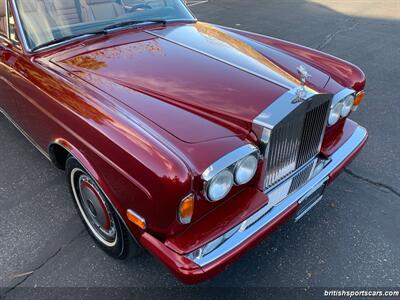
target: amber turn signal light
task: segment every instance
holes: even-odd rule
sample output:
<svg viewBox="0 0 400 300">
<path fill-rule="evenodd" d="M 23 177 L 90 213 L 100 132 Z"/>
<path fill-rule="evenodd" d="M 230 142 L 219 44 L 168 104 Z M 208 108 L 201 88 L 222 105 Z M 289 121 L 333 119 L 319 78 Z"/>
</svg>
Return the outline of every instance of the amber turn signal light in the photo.
<svg viewBox="0 0 400 300">
<path fill-rule="evenodd" d="M 356 96 L 354 101 L 353 110 L 354 111 L 356 110 L 363 100 L 365 95 L 365 92 L 364 91 L 360 91 Z"/>
<path fill-rule="evenodd" d="M 194 205 L 195 199 L 193 193 L 182 200 L 178 208 L 178 218 L 181 224 L 189 224 L 191 221 L 194 211 Z"/>
<path fill-rule="evenodd" d="M 140 228 L 144 230 L 146 228 L 146 224 L 145 220 L 136 213 L 133 211 L 129 209 L 127 212 L 127 216 L 129 220 L 130 221 L 136 225 Z"/>
</svg>

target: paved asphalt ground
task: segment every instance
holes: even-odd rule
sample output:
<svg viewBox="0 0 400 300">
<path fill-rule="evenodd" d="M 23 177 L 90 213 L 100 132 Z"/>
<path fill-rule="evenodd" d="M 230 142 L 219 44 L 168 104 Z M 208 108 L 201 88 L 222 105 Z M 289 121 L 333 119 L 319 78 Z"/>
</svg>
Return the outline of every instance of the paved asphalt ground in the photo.
<svg viewBox="0 0 400 300">
<path fill-rule="evenodd" d="M 200 286 L 207 287 L 400 287 L 400 189 L 399 185 L 400 163 L 399 157 L 400 127 L 400 0 L 364 1 L 319 1 L 293 0 L 289 1 L 243 0 L 212 0 L 192 7 L 199 19 L 269 35 L 319 49 L 355 63 L 365 71 L 368 77 L 367 98 L 353 118 L 369 130 L 370 139 L 366 148 L 329 190 L 323 202 L 297 225 L 287 224 L 243 257 L 222 274 Z M 4 117 L 0 117 L 0 286 L 51 287 L 179 287 L 183 286 L 150 254 L 143 254 L 139 259 L 127 261 L 114 260 L 105 255 L 93 242 L 84 229 L 75 211 L 65 183 L 64 173 L 55 169 Z M 11 290 L 8 295 L 19 291 Z"/>
</svg>

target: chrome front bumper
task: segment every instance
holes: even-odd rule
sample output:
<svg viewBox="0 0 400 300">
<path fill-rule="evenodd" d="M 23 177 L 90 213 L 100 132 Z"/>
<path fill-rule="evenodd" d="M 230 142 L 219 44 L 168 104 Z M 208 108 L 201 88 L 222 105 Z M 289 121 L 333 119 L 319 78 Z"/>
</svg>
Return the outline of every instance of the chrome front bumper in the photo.
<svg viewBox="0 0 400 300">
<path fill-rule="evenodd" d="M 286 182 L 293 179 L 296 174 L 286 180 L 272 190 L 267 192 L 267 195 L 270 199 L 269 203 L 250 217 L 214 241 L 208 244 L 213 250 L 203 254 L 198 250 L 193 252 L 185 256 L 201 267 L 203 267 L 213 262 L 222 257 L 243 243 L 262 229 L 270 224 L 297 202 L 300 204 L 318 189 L 324 186 L 329 179 L 329 175 L 340 167 L 365 140 L 367 136 L 367 132 L 364 128 L 359 126 L 354 132 L 352 136 L 324 163 L 323 168 L 319 168 L 317 173 L 314 173 L 308 181 L 298 189 L 287 196 L 278 190 L 284 186 Z M 314 206 L 312 204 L 308 209 L 304 210 L 302 214 L 296 216 L 298 219 Z M 319 202 L 318 197 L 314 203 Z"/>
</svg>

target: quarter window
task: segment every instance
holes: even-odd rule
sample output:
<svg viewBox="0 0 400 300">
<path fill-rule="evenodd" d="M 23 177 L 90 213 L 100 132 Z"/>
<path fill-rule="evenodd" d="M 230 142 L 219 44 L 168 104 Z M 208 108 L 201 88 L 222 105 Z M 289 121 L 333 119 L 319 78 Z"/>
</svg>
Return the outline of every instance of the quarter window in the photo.
<svg viewBox="0 0 400 300">
<path fill-rule="evenodd" d="M 0 35 L 3 36 L 7 36 L 7 16 L 6 18 L 7 13 L 6 6 L 6 0 L 0 0 Z"/>
<path fill-rule="evenodd" d="M 18 39 L 16 31 L 16 26 L 15 19 L 10 6 L 10 1 L 7 1 L 8 11 L 8 21 L 9 35 L 9 39 L 15 42 L 18 42 Z"/>
<path fill-rule="evenodd" d="M 19 44 L 19 43 L 16 31 L 16 24 L 15 19 L 10 6 L 10 1 L 4 0 L 0 0 L 0 36 L 12 41 L 17 44 Z"/>
</svg>

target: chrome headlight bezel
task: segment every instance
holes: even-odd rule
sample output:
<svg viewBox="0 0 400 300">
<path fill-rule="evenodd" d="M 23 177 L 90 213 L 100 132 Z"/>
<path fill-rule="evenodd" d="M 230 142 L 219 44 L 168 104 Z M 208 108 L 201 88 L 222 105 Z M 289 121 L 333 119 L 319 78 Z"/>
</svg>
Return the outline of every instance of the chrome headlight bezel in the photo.
<svg viewBox="0 0 400 300">
<path fill-rule="evenodd" d="M 219 201 L 223 199 L 227 196 L 234 185 L 241 185 L 248 184 L 254 177 L 257 172 L 258 167 L 258 163 L 260 155 L 259 149 L 253 145 L 247 144 L 229 153 L 218 160 L 205 170 L 202 175 L 202 179 L 204 182 L 204 195 L 207 200 L 211 202 Z M 228 174 L 222 172 L 230 172 L 232 176 L 232 185 L 228 192 L 221 198 L 216 199 L 210 195 L 210 189 L 218 176 L 223 173 L 224 174 Z M 237 171 L 238 165 L 239 165 L 250 156 L 253 156 L 257 161 L 257 167 L 254 173 L 250 179 L 243 183 L 235 182 L 234 178 Z"/>
<path fill-rule="evenodd" d="M 341 119 L 345 118 L 349 116 L 353 109 L 356 93 L 354 90 L 350 89 L 344 89 L 344 90 L 334 96 L 331 107 L 329 112 L 328 119 L 327 123 L 328 127 L 334 126 Z M 350 108 L 349 105 L 349 101 L 352 102 Z"/>
</svg>

